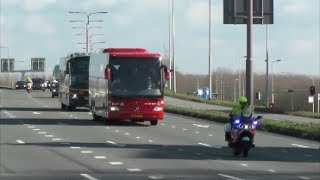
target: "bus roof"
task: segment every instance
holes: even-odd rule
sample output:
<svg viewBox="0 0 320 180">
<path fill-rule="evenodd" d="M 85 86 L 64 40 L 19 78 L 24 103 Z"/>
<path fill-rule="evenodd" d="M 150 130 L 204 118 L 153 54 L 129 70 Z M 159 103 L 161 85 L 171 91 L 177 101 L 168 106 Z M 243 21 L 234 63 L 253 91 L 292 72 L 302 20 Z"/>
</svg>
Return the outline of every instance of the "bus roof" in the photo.
<svg viewBox="0 0 320 180">
<path fill-rule="evenodd" d="M 104 53 L 148 53 L 148 51 L 146 49 L 142 48 L 107 48 L 102 51 Z"/>
<path fill-rule="evenodd" d="M 134 57 L 151 58 L 157 58 L 161 57 L 161 55 L 157 53 L 149 53 L 146 49 L 142 48 L 107 48 L 102 51 L 102 53 L 110 53 L 110 56 L 113 57 Z"/>
</svg>

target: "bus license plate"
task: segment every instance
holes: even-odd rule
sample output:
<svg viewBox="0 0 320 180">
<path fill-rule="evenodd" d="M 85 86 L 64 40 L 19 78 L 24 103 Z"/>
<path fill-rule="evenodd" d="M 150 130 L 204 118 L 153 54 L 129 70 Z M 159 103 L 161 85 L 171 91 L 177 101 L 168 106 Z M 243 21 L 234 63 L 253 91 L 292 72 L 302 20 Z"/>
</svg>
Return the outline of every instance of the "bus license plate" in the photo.
<svg viewBox="0 0 320 180">
<path fill-rule="evenodd" d="M 142 118 L 144 116 L 140 114 L 133 114 L 132 113 L 131 118 Z"/>
</svg>

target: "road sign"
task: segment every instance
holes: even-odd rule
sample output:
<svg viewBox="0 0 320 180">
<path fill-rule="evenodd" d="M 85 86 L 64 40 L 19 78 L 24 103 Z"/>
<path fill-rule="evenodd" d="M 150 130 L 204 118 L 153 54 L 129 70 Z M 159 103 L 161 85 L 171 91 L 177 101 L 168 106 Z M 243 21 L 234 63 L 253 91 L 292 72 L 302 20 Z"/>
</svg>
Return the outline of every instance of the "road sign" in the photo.
<svg viewBox="0 0 320 180">
<path fill-rule="evenodd" d="M 225 0 L 223 1 L 224 15 L 224 24 L 247 24 L 247 0 Z M 274 19 L 273 18 L 273 0 L 254 0 L 253 3 L 253 24 L 273 24 Z"/>
<path fill-rule="evenodd" d="M 309 96 L 308 99 L 308 103 L 313 104 L 314 102 L 314 96 Z"/>
</svg>

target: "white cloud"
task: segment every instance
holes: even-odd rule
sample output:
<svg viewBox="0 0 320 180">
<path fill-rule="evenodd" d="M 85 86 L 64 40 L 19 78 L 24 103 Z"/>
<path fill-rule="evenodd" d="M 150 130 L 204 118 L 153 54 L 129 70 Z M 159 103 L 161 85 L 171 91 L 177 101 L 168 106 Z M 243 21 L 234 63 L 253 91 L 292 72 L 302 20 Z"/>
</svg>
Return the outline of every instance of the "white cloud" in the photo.
<svg viewBox="0 0 320 180">
<path fill-rule="evenodd" d="M 189 6 L 186 13 L 186 18 L 189 23 L 195 27 L 200 25 L 208 24 L 209 19 L 209 6 L 208 1 L 190 1 L 189 4 Z M 223 14 L 222 3 L 218 3 L 220 4 L 212 4 L 212 18 L 213 24 L 222 24 L 222 16 Z"/>
<path fill-rule="evenodd" d="M 39 10 L 48 6 L 51 4 L 56 3 L 56 0 L 24 0 L 24 6 L 25 10 L 30 11 L 32 11 Z"/>
<path fill-rule="evenodd" d="M 24 24 L 27 30 L 32 33 L 45 35 L 52 34 L 54 33 L 54 29 L 53 26 L 46 21 L 42 18 L 38 16 L 31 16 L 26 19 L 25 24 Z"/>
<path fill-rule="evenodd" d="M 310 55 L 313 51 L 314 53 L 315 44 L 311 41 L 306 39 L 304 40 L 295 40 L 291 43 L 290 44 L 288 48 L 289 48 L 289 52 L 294 53 L 292 54 L 303 55 Z"/>
<path fill-rule="evenodd" d="M 120 25 L 129 25 L 132 21 L 132 17 L 125 15 L 114 15 L 113 17 L 116 23 Z"/>
<path fill-rule="evenodd" d="M 0 16 L 0 24 L 1 26 L 5 24 L 7 19 L 5 19 L 7 18 L 1 15 Z"/>
<path fill-rule="evenodd" d="M 290 13 L 292 14 L 296 14 L 300 13 L 305 12 L 308 10 L 308 6 L 305 1 L 290 1 L 290 2 L 288 1 L 287 3 L 283 5 L 283 8 L 284 12 Z"/>
<path fill-rule="evenodd" d="M 2 0 L 0 1 L 1 5 L 12 5 L 10 6 L 18 4 L 20 1 L 21 0 Z"/>
<path fill-rule="evenodd" d="M 112 6 L 116 4 L 117 2 L 117 0 L 97 0 L 97 2 L 103 5 L 110 6 Z"/>
</svg>

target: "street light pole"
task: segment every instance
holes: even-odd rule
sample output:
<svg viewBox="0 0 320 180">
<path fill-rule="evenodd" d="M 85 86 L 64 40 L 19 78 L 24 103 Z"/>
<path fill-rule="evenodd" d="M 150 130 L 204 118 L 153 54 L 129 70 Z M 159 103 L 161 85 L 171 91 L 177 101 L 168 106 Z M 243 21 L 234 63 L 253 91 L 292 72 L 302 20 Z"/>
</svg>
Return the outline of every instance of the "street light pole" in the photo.
<svg viewBox="0 0 320 180">
<path fill-rule="evenodd" d="M 266 61 L 265 59 L 266 63 L 266 83 L 265 87 L 266 99 L 265 104 L 266 102 L 266 107 L 270 106 L 269 105 L 269 39 L 268 28 L 268 24 L 266 24 Z"/>
<path fill-rule="evenodd" d="M 272 103 L 274 103 L 274 73 L 273 69 L 274 63 L 276 63 L 281 61 L 283 61 L 279 59 L 279 60 L 272 61 L 271 72 L 272 70 L 272 101 L 271 99 Z"/>
<path fill-rule="evenodd" d="M 211 45 L 212 47 L 211 37 L 212 39 L 211 34 L 211 28 L 212 24 L 211 20 L 212 12 L 212 0 L 209 0 L 209 100 L 213 99 L 212 98 L 212 48 Z"/>
<path fill-rule="evenodd" d="M 241 61 L 242 59 L 248 57 L 246 56 L 242 56 L 244 57 L 240 58 L 239 63 L 239 71 L 238 75 L 239 85 L 238 89 L 239 87 L 238 91 L 238 95 L 240 98 L 241 94 L 241 82 L 242 84 L 241 79 Z"/>
<path fill-rule="evenodd" d="M 94 22 L 92 21 L 90 21 L 90 16 L 94 14 L 105 14 L 109 12 L 97 12 L 89 13 L 88 15 L 88 13 L 76 11 L 77 12 L 71 11 L 69 11 L 69 13 L 73 13 L 82 14 L 86 16 L 87 18 L 87 22 L 82 21 L 83 22 L 85 23 L 86 27 L 86 53 L 88 53 L 88 49 L 89 43 L 88 41 L 89 35 L 88 36 L 89 32 L 87 31 L 89 31 L 88 26 L 90 22 Z M 95 21 L 98 22 L 103 22 L 101 21 Z M 79 22 L 81 22 L 81 21 L 77 21 Z M 75 22 L 76 22 L 76 21 L 72 21 Z"/>
<path fill-rule="evenodd" d="M 173 65 L 172 63 L 173 73 L 173 90 L 175 94 L 176 92 L 176 72 L 175 65 L 176 67 L 175 58 L 175 17 L 174 8 L 175 10 L 174 3 L 175 5 L 174 0 L 172 0 L 172 61 Z"/>
<path fill-rule="evenodd" d="M 171 40 L 172 40 L 171 31 L 171 25 L 172 21 L 171 16 L 170 1 L 171 0 L 168 0 L 168 14 L 169 26 L 168 24 L 169 30 L 169 50 L 168 54 L 169 58 L 169 68 L 171 72 L 172 66 L 171 51 L 171 47 L 172 43 Z M 169 81 L 169 88 L 171 91 L 172 87 L 172 76 L 170 76 Z"/>
</svg>

